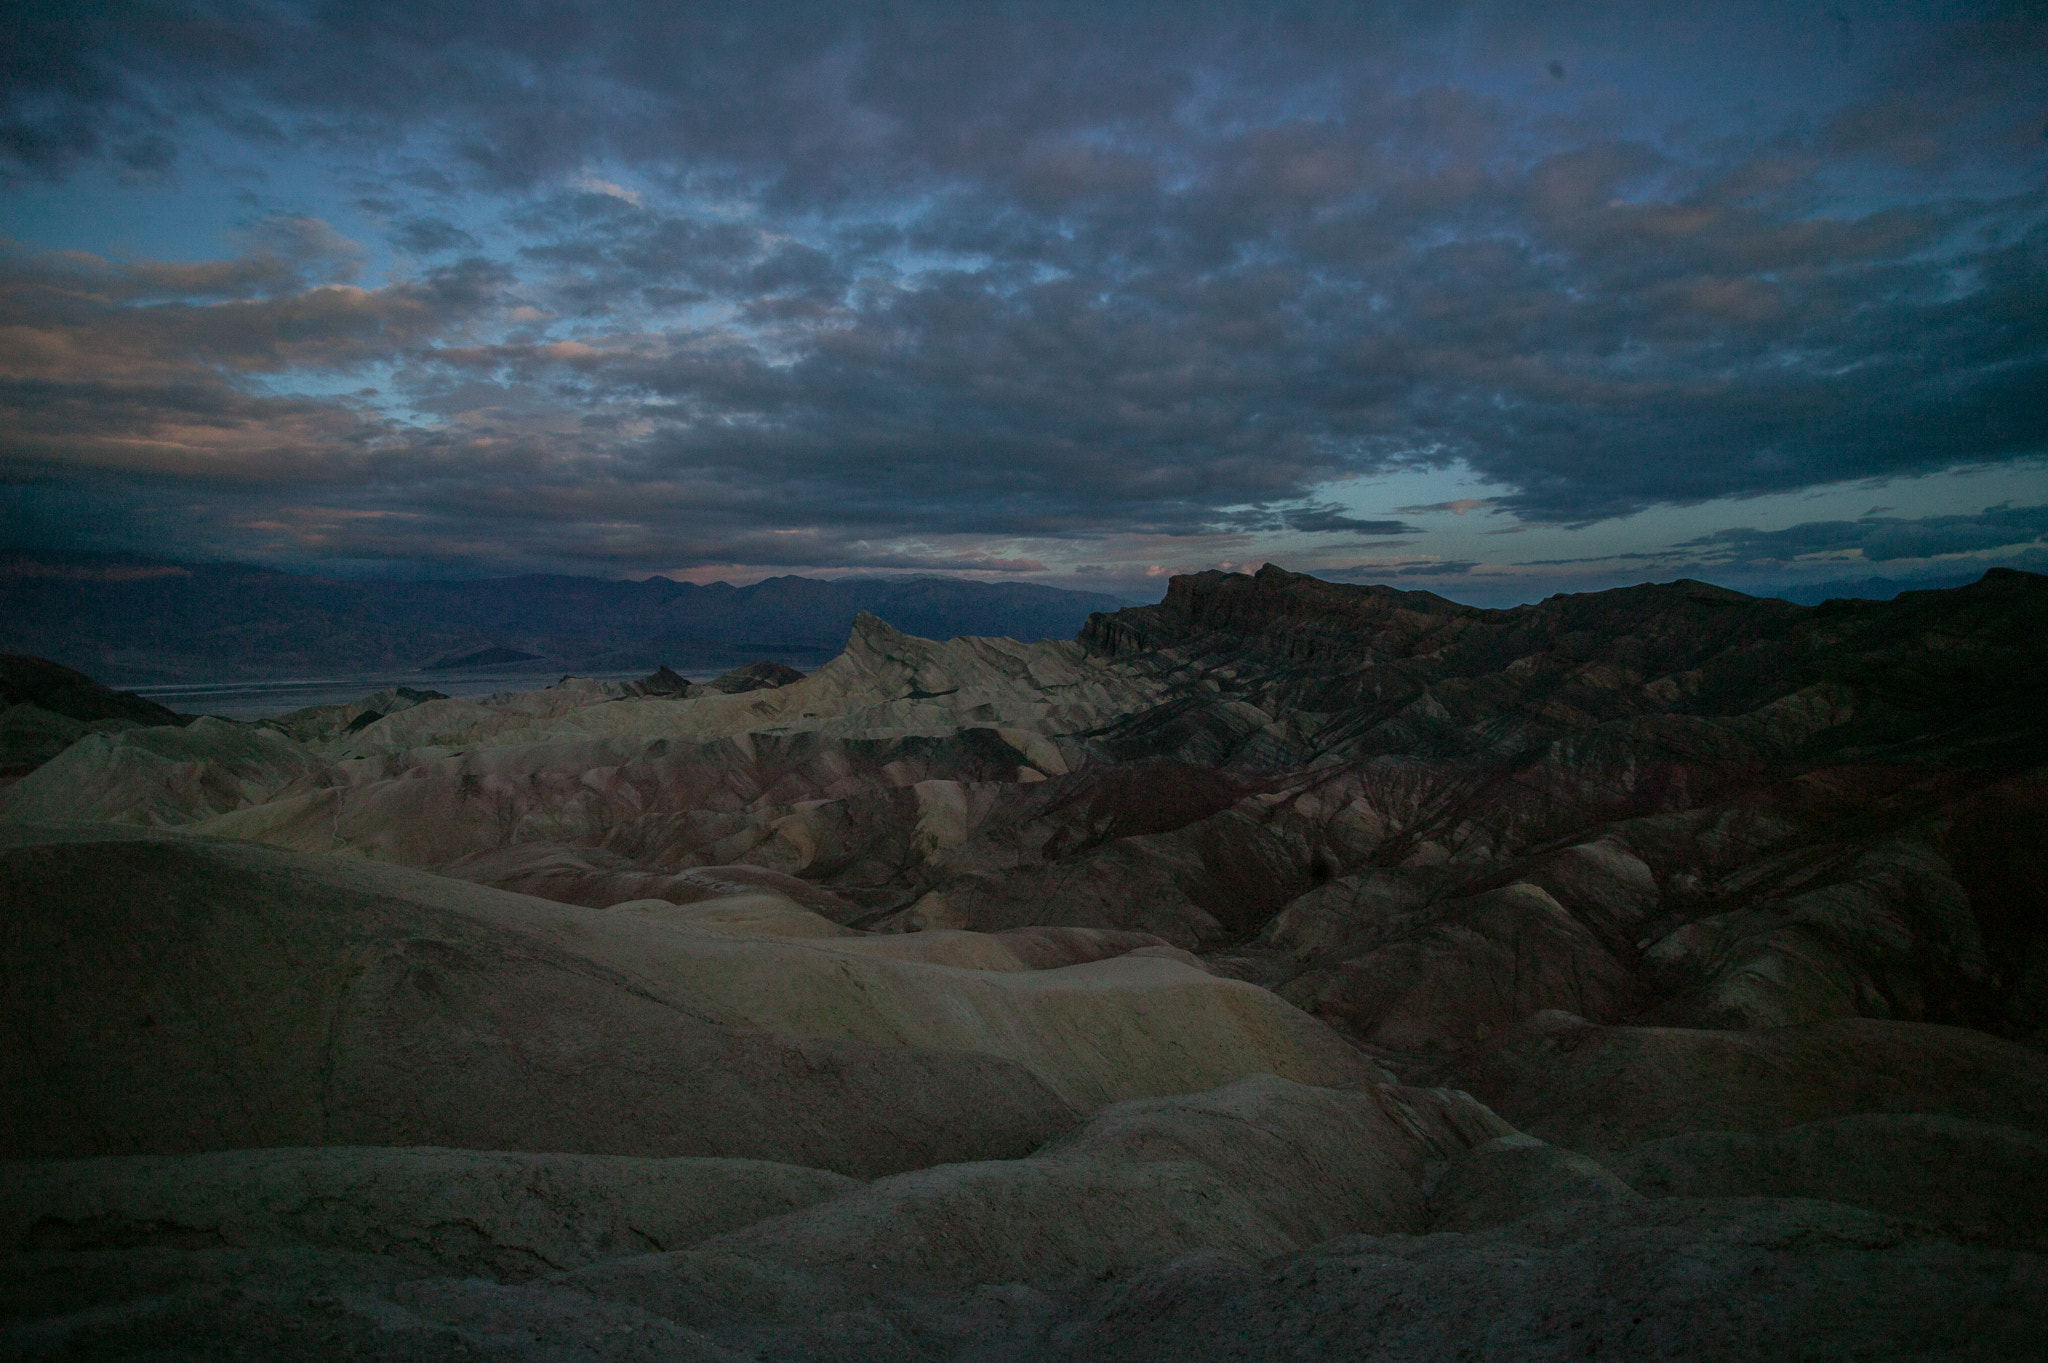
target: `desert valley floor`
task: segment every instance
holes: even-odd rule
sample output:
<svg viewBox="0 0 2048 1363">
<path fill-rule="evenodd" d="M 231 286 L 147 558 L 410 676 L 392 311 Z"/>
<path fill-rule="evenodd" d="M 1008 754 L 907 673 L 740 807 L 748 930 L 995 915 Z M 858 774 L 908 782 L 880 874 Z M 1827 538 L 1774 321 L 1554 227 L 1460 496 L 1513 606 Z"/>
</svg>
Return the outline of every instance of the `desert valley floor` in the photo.
<svg viewBox="0 0 2048 1363">
<path fill-rule="evenodd" d="M 768 663 L 701 685 L 668 674 L 458 700 L 400 691 L 254 723 L 173 717 L 46 664 L 6 659 L 0 822 L 0 1355 L 10 1358 L 773 1359 L 2036 1359 L 2048 1351 L 2048 578 L 1998 570 L 1971 587 L 1808 608 L 1683 581 L 1493 610 L 1268 570 L 1176 578 L 1163 604 L 1095 616 L 1076 642 L 916 639 L 864 615 L 840 656 L 808 676 Z"/>
</svg>

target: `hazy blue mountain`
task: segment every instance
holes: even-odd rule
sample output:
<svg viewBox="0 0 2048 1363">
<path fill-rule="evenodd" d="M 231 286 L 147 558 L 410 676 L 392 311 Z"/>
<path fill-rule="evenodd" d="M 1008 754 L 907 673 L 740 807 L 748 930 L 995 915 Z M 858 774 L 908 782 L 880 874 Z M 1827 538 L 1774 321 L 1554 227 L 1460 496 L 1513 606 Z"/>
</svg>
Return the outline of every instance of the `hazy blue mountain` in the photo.
<svg viewBox="0 0 2048 1363">
<path fill-rule="evenodd" d="M 481 657 L 533 656 L 536 669 L 719 668 L 764 657 L 812 668 L 838 651 L 857 612 L 869 610 L 906 632 L 929 637 L 1002 634 L 1022 640 L 1073 637 L 1091 613 L 1131 604 L 1121 598 L 1020 583 L 986 583 L 931 577 L 823 581 L 788 575 L 743 587 L 546 575 L 464 581 L 398 582 L 324 579 L 245 565 L 175 563 L 132 556 L 18 555 L 0 561 L 0 651 L 44 657 L 126 686 L 201 677 L 252 678 L 412 670 Z"/>
<path fill-rule="evenodd" d="M 1971 568 L 1948 573 L 1910 578 L 1890 578 L 1876 575 L 1853 579 L 1835 579 L 1824 582 L 1752 589 L 1751 595 L 1771 596 L 1803 605 L 1816 605 L 1828 599 L 1856 599 L 1878 601 L 1889 601 L 1908 591 L 1945 590 L 1969 584 L 1982 576 L 1983 568 L 1980 564 Z"/>
</svg>

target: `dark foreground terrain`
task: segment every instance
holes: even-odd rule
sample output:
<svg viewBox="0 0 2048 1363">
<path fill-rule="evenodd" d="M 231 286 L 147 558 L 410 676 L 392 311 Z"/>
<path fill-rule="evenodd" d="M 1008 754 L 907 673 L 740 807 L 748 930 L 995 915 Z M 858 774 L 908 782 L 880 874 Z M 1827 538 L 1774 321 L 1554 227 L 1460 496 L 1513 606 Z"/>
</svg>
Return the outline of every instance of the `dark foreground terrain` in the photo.
<svg viewBox="0 0 2048 1363">
<path fill-rule="evenodd" d="M 2048 579 L 2004 571 L 1956 590 L 1803 607 L 1683 581 L 1492 610 L 1267 571 L 1177 578 L 1162 605 L 1093 616 L 1077 642 L 925 641 L 861 616 L 842 654 L 808 677 L 766 667 L 704 687 L 661 676 L 472 700 L 397 692 L 260 723 L 154 723 L 88 691 L 9 693 L 11 723 L 53 736 L 0 793 L 0 1354 L 29 1358 L 1269 1359 L 2040 1358 L 2048 1326 Z"/>
</svg>

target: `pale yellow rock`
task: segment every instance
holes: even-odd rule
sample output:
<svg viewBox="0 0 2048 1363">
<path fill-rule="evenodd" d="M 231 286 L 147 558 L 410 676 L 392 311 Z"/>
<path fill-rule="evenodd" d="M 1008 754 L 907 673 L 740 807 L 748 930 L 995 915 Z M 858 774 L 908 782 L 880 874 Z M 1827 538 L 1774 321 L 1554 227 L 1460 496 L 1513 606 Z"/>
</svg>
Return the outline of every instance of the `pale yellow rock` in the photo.
<svg viewBox="0 0 2048 1363">
<path fill-rule="evenodd" d="M 185 824 L 267 800 L 295 782 L 313 778 L 325 764 L 290 739 L 273 731 L 208 717 L 186 726 L 142 727 L 115 733 L 89 733 L 0 794 L 0 818 L 44 822 L 104 822 L 156 826 Z"/>
<path fill-rule="evenodd" d="M 818 938 L 855 938 L 861 935 L 802 907 L 784 896 L 770 893 L 755 893 L 724 896 L 680 904 L 658 899 L 633 900 L 610 906 L 604 911 L 613 914 L 629 914 L 695 931 L 733 937 Z"/>
<path fill-rule="evenodd" d="M 539 900 L 366 859 L 313 856 L 175 833 L 117 828 L 34 828 L 0 822 L 0 882 L 9 911 L 0 975 L 0 1159 L 155 1154 L 287 1146 L 430 1146 L 637 1156 L 769 1159 L 865 1177 L 950 1159 L 1020 1156 L 1069 1127 L 1074 1111 L 1018 1063 L 961 1049 L 852 1043 L 771 1030 L 737 1008 L 723 1026 L 709 992 L 682 986 L 752 953 L 803 955 L 801 947 L 767 938 L 726 938 L 641 917 Z"/>
<path fill-rule="evenodd" d="M 973 783 L 950 780 L 926 780 L 914 784 L 918 805 L 918 818 L 915 833 L 919 845 L 930 859 L 968 840 L 991 811 L 1002 788 L 993 783 Z"/>
<path fill-rule="evenodd" d="M 669 922 L 637 912 L 603 912 L 508 897 L 493 904 L 492 920 L 617 971 L 653 997 L 729 1026 L 754 1026 L 800 1036 L 1001 1056 L 1022 1065 L 1060 1097 L 1084 1111 L 1125 1099 L 1199 1091 L 1265 1072 L 1321 1086 L 1350 1087 L 1377 1080 L 1377 1071 L 1326 1027 L 1264 989 L 1215 976 L 1177 960 L 1130 954 L 1054 969 L 1020 970 L 987 944 L 962 944 L 963 933 L 930 954 L 975 962 L 971 967 L 902 957 L 918 947 L 874 946 L 875 939 L 737 937 L 677 929 Z"/>
<path fill-rule="evenodd" d="M 581 961 L 641 999 L 712 1026 L 841 1044 L 987 1058 L 1020 1066 L 1062 1102 L 1085 1111 L 1124 1099 L 1206 1090 L 1250 1075 L 1273 1074 L 1318 1086 L 1351 1087 L 1376 1081 L 1378 1072 L 1332 1031 L 1265 989 L 1212 975 L 1182 960 L 1130 953 L 1037 971 L 1019 947 L 1029 945 L 1041 959 L 1071 959 L 1155 943 L 1145 936 L 1096 940 L 1084 930 L 1036 930 L 1001 944 L 962 938 L 935 948 L 866 938 L 779 935 L 793 927 L 805 932 L 838 931 L 780 896 L 747 893 L 697 900 L 701 926 L 690 928 L 688 910 L 607 911 L 495 891 L 366 859 L 304 858 L 248 845 L 192 837 L 150 854 L 220 868 L 221 886 L 234 887 L 238 877 L 298 877 L 306 903 L 354 903 L 367 896 L 470 922 L 506 953 L 516 937 L 532 943 L 512 956 Z M 923 952 L 955 964 L 905 958 Z M 546 1017 L 520 1022 L 547 1031 Z M 321 968 L 346 971 L 339 958 Z"/>
<path fill-rule="evenodd" d="M 966 638 L 942 642 L 914 638 L 865 613 L 857 619 L 844 652 L 806 679 L 773 690 L 695 696 L 612 699 L 604 694 L 564 688 L 477 700 L 435 701 L 386 717 L 357 734 L 344 752 L 355 757 L 427 748 L 472 748 L 633 734 L 705 741 L 751 732 L 820 732 L 839 736 L 876 738 L 950 734 L 969 727 L 993 728 L 1040 772 L 1058 776 L 1069 768 L 1052 736 L 1084 732 L 1159 700 L 1161 684 L 1086 653 L 1076 642 L 1053 641 L 1023 644 L 1008 639 Z"/>
<path fill-rule="evenodd" d="M 913 962 L 967 970 L 1008 972 L 1032 969 L 1000 935 L 954 930 L 937 930 L 915 933 L 860 936 L 836 944 L 836 948 L 859 956 Z"/>
<path fill-rule="evenodd" d="M 920 640 L 863 616 L 840 657 L 802 681 L 775 690 L 682 697 L 629 696 L 613 685 L 571 682 L 533 692 L 427 702 L 394 712 L 314 754 L 274 731 L 208 719 L 190 727 L 90 738 L 4 796 L 0 812 L 21 819 L 190 825 L 206 833 L 310 852 L 343 852 L 411 866 L 441 867 L 518 843 L 613 849 L 651 869 L 745 861 L 797 875 L 813 866 L 823 840 L 845 847 L 844 817 L 826 807 L 875 786 L 846 750 L 852 744 L 993 734 L 1018 757 L 1003 779 L 1042 779 L 1069 771 L 1068 735 L 1090 732 L 1157 701 L 1161 685 L 1065 643 L 1022 644 L 1002 639 Z M 972 838 L 994 802 L 997 783 L 927 783 L 933 771 L 921 761 L 893 756 L 880 770 L 891 786 L 921 786 L 918 842 L 932 859 Z M 808 743 L 802 806 L 754 804 L 745 789 L 757 764 L 799 734 Z"/>
</svg>

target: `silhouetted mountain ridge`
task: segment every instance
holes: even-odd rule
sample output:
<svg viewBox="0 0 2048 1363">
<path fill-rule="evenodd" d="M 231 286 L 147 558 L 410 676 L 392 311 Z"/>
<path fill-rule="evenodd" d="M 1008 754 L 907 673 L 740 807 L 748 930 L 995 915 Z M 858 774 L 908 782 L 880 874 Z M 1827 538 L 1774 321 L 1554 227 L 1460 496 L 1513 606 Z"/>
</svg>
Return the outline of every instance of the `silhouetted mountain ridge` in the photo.
<svg viewBox="0 0 2048 1363">
<path fill-rule="evenodd" d="M 413 670 L 438 661 L 497 650 L 493 657 L 522 653 L 563 670 L 628 670 L 664 665 L 710 671 L 766 657 L 813 668 L 838 652 L 857 613 L 869 610 L 911 633 L 937 637 L 992 635 L 1021 639 L 1071 638 L 1090 612 L 1126 605 L 1120 598 L 1027 584 L 926 578 L 820 580 L 786 575 L 741 587 L 680 583 L 659 576 L 640 582 L 554 575 L 458 581 L 393 582 L 322 579 L 236 564 L 179 564 L 126 556 L 18 556 L 0 564 L 0 650 L 51 658 L 121 685 L 195 678 L 250 678 Z"/>
</svg>

